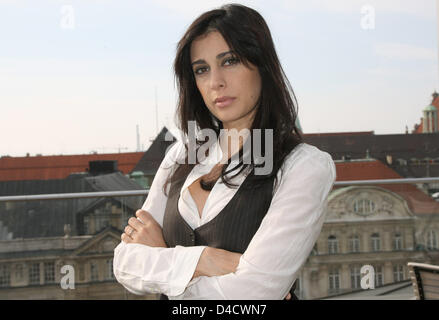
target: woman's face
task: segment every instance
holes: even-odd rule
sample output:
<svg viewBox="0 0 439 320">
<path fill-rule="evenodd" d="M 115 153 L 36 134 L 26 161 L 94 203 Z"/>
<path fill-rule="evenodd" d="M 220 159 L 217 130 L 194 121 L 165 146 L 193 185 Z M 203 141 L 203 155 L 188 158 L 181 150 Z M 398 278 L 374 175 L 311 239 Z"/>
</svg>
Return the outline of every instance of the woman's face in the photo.
<svg viewBox="0 0 439 320">
<path fill-rule="evenodd" d="M 256 111 L 256 104 L 260 96 L 261 88 L 261 80 L 259 72 L 256 66 L 249 64 L 252 69 L 248 68 L 231 53 L 229 47 L 220 33 L 216 31 L 212 31 L 206 35 L 199 37 L 192 42 L 191 47 L 191 62 L 197 86 L 206 105 L 212 114 L 223 123 L 224 129 L 230 129 L 235 128 L 239 130 L 246 128 L 250 128 Z M 215 100 L 221 97 L 227 97 L 234 98 L 222 103 L 216 103 Z"/>
</svg>

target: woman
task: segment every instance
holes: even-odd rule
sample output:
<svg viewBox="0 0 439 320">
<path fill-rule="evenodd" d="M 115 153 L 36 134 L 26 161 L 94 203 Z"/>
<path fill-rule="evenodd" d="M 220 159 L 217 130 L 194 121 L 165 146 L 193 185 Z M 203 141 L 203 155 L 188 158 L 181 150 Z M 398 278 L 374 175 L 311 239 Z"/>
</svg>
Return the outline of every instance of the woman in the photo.
<svg viewBox="0 0 439 320">
<path fill-rule="evenodd" d="M 114 272 L 117 280 L 128 290 L 136 294 L 161 293 L 163 299 L 293 299 L 294 284 L 319 235 L 323 223 L 327 197 L 335 179 L 335 167 L 330 155 L 304 143 L 296 126 L 296 110 L 294 94 L 279 62 L 269 30 L 263 18 L 254 10 L 242 5 L 232 4 L 205 13 L 193 22 L 179 43 L 174 66 L 179 92 L 178 113 L 180 127 L 190 142 L 176 142 L 166 155 L 155 177 L 144 205 L 128 223 L 114 254 Z M 208 148 L 204 147 L 206 132 L 215 134 Z M 196 136 L 190 128 L 194 120 L 200 132 Z"/>
</svg>

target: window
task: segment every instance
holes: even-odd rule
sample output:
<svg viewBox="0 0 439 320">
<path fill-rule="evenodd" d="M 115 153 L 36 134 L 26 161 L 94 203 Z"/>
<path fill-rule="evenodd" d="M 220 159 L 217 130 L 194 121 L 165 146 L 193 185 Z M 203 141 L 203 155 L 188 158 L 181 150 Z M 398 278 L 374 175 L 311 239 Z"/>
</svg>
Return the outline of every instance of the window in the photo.
<svg viewBox="0 0 439 320">
<path fill-rule="evenodd" d="M 98 281 L 99 278 L 98 273 L 98 266 L 96 262 L 90 262 L 90 280 L 93 281 Z"/>
<path fill-rule="evenodd" d="M 328 253 L 331 254 L 337 254 L 338 252 L 338 241 L 336 237 L 332 235 L 328 237 Z"/>
<path fill-rule="evenodd" d="M 338 268 L 331 268 L 329 272 L 329 292 L 330 294 L 338 292 L 340 287 L 339 278 L 339 272 Z"/>
<path fill-rule="evenodd" d="M 370 214 L 374 212 L 376 207 L 374 202 L 368 199 L 359 199 L 354 202 L 354 212 L 358 214 Z"/>
<path fill-rule="evenodd" d="M 40 284 L 40 264 L 38 263 L 32 263 L 30 264 L 29 273 L 29 284 Z"/>
<path fill-rule="evenodd" d="M 427 234 L 427 249 L 430 250 L 437 250 L 438 248 L 438 242 L 436 232 L 433 230 L 429 230 L 429 231 Z"/>
<path fill-rule="evenodd" d="M 396 265 L 393 267 L 394 281 L 395 282 L 399 282 L 404 280 L 404 272 L 403 265 Z"/>
<path fill-rule="evenodd" d="M 375 287 L 383 286 L 384 284 L 383 274 L 382 270 L 382 266 L 374 266 L 375 274 Z"/>
<path fill-rule="evenodd" d="M 50 283 L 54 283 L 55 281 L 55 266 L 54 262 L 47 262 L 45 263 L 44 264 L 44 282 L 49 284 Z"/>
<path fill-rule="evenodd" d="M 106 279 L 113 279 L 115 278 L 113 270 L 113 259 L 108 259 L 106 260 L 107 268 L 107 274 Z"/>
<path fill-rule="evenodd" d="M 377 233 L 373 233 L 371 237 L 372 245 L 372 251 L 377 252 L 375 251 L 380 251 L 381 247 L 380 239 L 380 235 Z"/>
<path fill-rule="evenodd" d="M 3 264 L 1 265 L 0 266 L 0 287 L 9 287 L 10 285 L 10 266 L 8 265 Z"/>
<path fill-rule="evenodd" d="M 356 235 L 349 237 L 349 244 L 350 252 L 355 253 L 360 251 L 360 241 L 358 236 Z"/>
<path fill-rule="evenodd" d="M 393 241 L 393 249 L 396 250 L 401 250 L 403 249 L 402 242 L 402 235 L 400 233 L 396 233 L 394 236 Z"/>
<path fill-rule="evenodd" d="M 354 266 L 352 267 L 351 268 L 351 288 L 354 289 L 359 289 L 361 286 L 361 278 L 360 267 L 358 266 Z"/>
</svg>

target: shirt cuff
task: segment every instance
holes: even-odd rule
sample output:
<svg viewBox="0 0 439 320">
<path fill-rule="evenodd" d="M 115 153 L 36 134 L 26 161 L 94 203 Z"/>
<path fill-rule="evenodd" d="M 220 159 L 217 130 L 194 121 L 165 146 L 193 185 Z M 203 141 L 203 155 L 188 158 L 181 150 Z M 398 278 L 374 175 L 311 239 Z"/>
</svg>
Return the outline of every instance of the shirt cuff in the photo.
<svg viewBox="0 0 439 320">
<path fill-rule="evenodd" d="M 190 282 L 196 269 L 197 265 L 202 253 L 207 246 L 203 246 L 185 247 L 177 245 L 174 249 L 174 258 L 171 278 L 170 285 L 170 289 L 169 296 L 175 296 L 179 295 L 183 293 Z"/>
</svg>

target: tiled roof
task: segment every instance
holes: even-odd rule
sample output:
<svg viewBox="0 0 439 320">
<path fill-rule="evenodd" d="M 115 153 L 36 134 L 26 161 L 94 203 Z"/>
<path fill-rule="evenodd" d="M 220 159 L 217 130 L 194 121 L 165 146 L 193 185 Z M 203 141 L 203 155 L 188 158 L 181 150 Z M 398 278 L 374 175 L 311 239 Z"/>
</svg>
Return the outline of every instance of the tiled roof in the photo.
<svg viewBox="0 0 439 320">
<path fill-rule="evenodd" d="M 423 158 L 439 158 L 439 133 L 413 134 L 360 135 L 348 133 L 344 134 L 332 135 L 304 134 L 304 142 L 311 144 L 324 151 L 330 153 L 334 160 L 341 160 L 343 156 L 350 156 L 351 159 L 365 159 L 368 150 L 371 158 L 373 158 L 385 161 L 387 155 L 391 155 L 394 160 L 400 159 Z"/>
<path fill-rule="evenodd" d="M 386 179 L 394 179 L 403 178 L 399 174 L 390 168 L 380 161 L 377 160 L 373 161 L 356 161 L 338 162 L 336 163 L 337 175 L 337 181 L 356 180 L 363 180 Z"/>
<path fill-rule="evenodd" d="M 363 161 L 341 162 L 336 163 L 337 181 L 365 180 L 386 179 L 399 179 L 403 177 L 380 161 L 376 160 L 377 161 Z M 407 202 L 410 209 L 413 213 L 418 215 L 427 214 L 439 214 L 439 203 L 419 189 L 413 184 L 385 184 L 379 185 L 377 184 L 376 186 L 385 188 L 403 197 Z"/>
<path fill-rule="evenodd" d="M 134 152 L 132 153 L 94 154 L 86 155 L 66 155 L 44 156 L 20 157 L 4 157 L 0 158 L 0 181 L 25 180 L 38 180 L 63 179 L 76 172 L 86 172 L 89 167 L 89 161 L 104 160 L 117 160 L 118 169 L 125 174 L 130 173 L 144 154 L 144 152 Z"/>
</svg>

